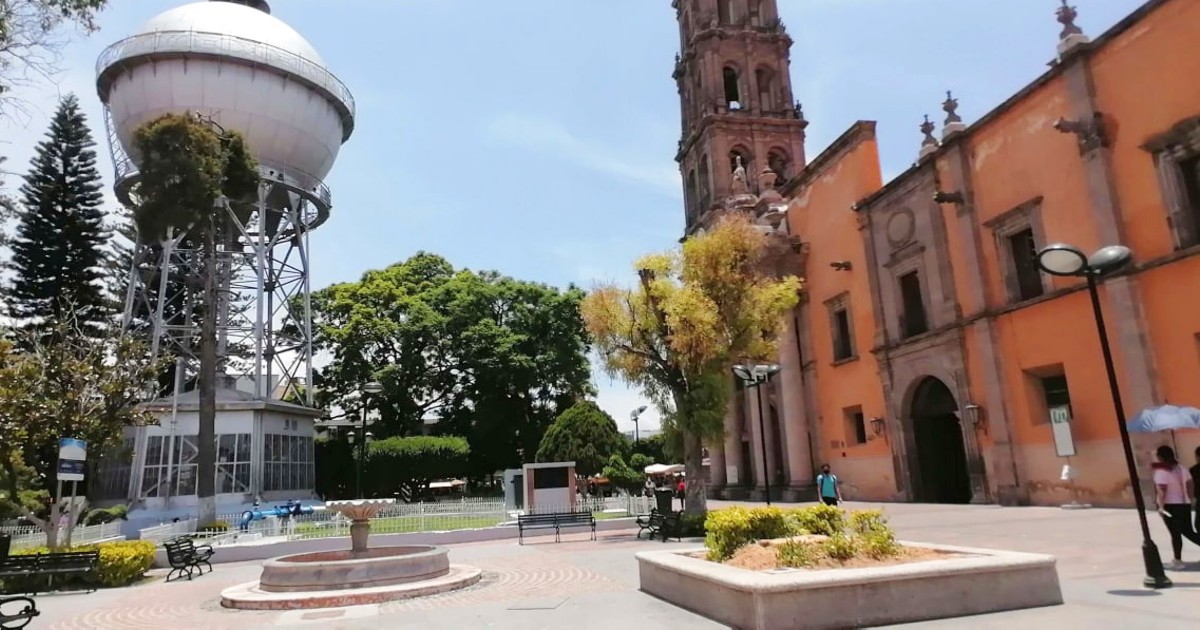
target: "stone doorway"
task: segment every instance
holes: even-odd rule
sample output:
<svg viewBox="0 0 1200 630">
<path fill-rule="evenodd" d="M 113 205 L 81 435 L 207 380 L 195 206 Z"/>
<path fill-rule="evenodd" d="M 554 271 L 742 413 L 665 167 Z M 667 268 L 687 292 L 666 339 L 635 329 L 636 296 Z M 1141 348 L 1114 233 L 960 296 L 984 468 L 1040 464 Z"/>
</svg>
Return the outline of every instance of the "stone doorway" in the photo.
<svg viewBox="0 0 1200 630">
<path fill-rule="evenodd" d="M 910 418 L 916 455 L 913 476 L 914 499 L 919 502 L 955 504 L 971 503 L 972 487 L 963 432 L 958 413 L 958 405 L 951 390 L 940 380 L 934 377 L 927 377 L 916 386 L 912 401 Z"/>
</svg>

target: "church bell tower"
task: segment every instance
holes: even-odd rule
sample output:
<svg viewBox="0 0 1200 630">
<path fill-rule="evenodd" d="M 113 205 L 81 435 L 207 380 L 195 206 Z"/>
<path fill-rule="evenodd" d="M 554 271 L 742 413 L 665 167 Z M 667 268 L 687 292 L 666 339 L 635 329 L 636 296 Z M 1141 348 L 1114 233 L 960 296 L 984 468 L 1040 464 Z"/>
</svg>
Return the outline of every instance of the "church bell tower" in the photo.
<svg viewBox="0 0 1200 630">
<path fill-rule="evenodd" d="M 790 78 L 790 48 L 793 43 L 778 15 L 777 0 L 673 0 L 679 25 L 681 44 L 674 71 L 681 100 L 682 135 L 676 157 L 680 167 L 685 189 L 686 235 L 707 225 L 728 198 L 742 194 L 761 194 L 772 178 L 763 171 L 772 170 L 776 187 L 799 172 L 805 164 L 804 145 L 806 123 L 799 103 L 794 101 Z"/>
</svg>

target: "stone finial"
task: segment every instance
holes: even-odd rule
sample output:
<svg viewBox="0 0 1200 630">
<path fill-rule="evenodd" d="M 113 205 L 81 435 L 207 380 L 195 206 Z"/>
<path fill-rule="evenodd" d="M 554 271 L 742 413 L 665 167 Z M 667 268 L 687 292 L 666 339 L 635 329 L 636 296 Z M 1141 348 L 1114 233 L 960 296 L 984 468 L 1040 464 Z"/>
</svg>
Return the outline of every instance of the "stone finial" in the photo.
<svg viewBox="0 0 1200 630">
<path fill-rule="evenodd" d="M 943 103 L 943 110 L 948 114 L 944 124 L 949 125 L 955 123 L 961 123 L 962 119 L 957 113 L 959 103 L 957 99 L 953 98 L 952 91 L 947 90 L 947 99 Z"/>
<path fill-rule="evenodd" d="M 802 129 L 806 128 L 809 124 L 805 117 L 802 104 L 797 100 L 794 105 L 794 110 L 793 115 L 796 120 L 800 121 Z"/>
<path fill-rule="evenodd" d="M 939 143 L 933 134 L 936 129 L 936 125 L 930 120 L 927 114 L 924 117 L 924 121 L 919 128 L 924 135 L 920 150 L 919 157 L 923 158 L 937 150 Z"/>
<path fill-rule="evenodd" d="M 769 191 L 774 191 L 779 177 L 777 173 L 769 166 L 765 166 L 758 178 L 760 191 L 765 194 Z"/>
<path fill-rule="evenodd" d="M 943 132 L 943 140 L 954 134 L 965 130 L 966 126 L 957 112 L 959 105 L 958 100 L 953 97 L 952 92 L 948 90 L 946 99 L 943 103 L 943 110 L 947 115 Z"/>
<path fill-rule="evenodd" d="M 1083 35 L 1083 31 L 1075 23 L 1075 19 L 1079 16 L 1076 7 L 1069 6 L 1067 0 L 1061 0 L 1061 5 L 1056 12 L 1058 22 L 1063 25 L 1063 30 L 1060 35 L 1060 39 L 1064 40 L 1073 35 Z"/>
<path fill-rule="evenodd" d="M 1056 11 L 1057 19 L 1063 26 L 1058 47 L 1060 58 L 1072 49 L 1079 45 L 1088 43 L 1090 39 L 1083 33 L 1082 29 L 1075 24 L 1075 20 L 1078 16 L 1078 12 L 1075 7 L 1068 5 L 1067 0 L 1061 0 L 1062 4 Z"/>
</svg>

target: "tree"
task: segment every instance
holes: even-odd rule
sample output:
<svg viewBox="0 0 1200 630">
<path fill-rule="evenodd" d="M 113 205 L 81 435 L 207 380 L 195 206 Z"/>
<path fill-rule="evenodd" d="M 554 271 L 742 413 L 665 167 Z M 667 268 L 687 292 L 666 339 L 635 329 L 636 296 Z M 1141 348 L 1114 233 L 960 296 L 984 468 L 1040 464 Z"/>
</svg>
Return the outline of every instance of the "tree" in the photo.
<svg viewBox="0 0 1200 630">
<path fill-rule="evenodd" d="M 797 304 L 802 281 L 793 276 L 775 277 L 773 270 L 777 242 L 743 217 L 732 215 L 720 220 L 709 233 L 686 240 L 679 252 L 646 256 L 637 263 L 639 282 L 632 290 L 611 285 L 597 287 L 584 302 L 581 309 L 588 329 L 609 373 L 639 387 L 659 407 L 666 430 L 677 429 L 682 436 L 687 483 L 686 511 L 697 518 L 706 512 L 706 495 L 702 459 L 703 441 L 723 436 L 723 421 L 729 387 L 729 368 L 734 362 L 767 360 L 775 355 L 777 338 L 785 314 Z"/>
<path fill-rule="evenodd" d="M 620 453 L 624 444 L 624 438 L 619 431 L 615 420 L 591 401 L 582 401 L 571 407 L 558 417 L 544 434 L 537 452 L 537 459 L 541 462 L 556 462 L 575 461 L 577 473 L 590 476 L 599 472 L 612 455 Z"/>
<path fill-rule="evenodd" d="M 86 441 L 90 453 L 104 453 L 123 442 L 123 428 L 149 423 L 153 417 L 139 407 L 140 395 L 147 379 L 156 371 L 142 345 L 112 329 L 98 338 L 86 332 L 71 319 L 60 321 L 50 335 L 29 335 L 19 343 L 7 338 L 0 339 L 0 463 L 9 497 L 23 497 L 34 491 L 53 492 L 56 488 L 58 439 L 72 436 Z M 49 547 L 57 547 L 58 519 L 65 505 L 62 501 L 51 503 L 49 517 L 35 513 L 27 504 L 16 508 L 46 532 Z M 75 523 L 85 506 L 81 504 L 71 512 L 69 522 Z M 30 476 L 23 470 L 32 469 L 37 484 L 30 487 Z M 94 478 L 96 468 L 92 465 L 85 480 Z"/>
<path fill-rule="evenodd" d="M 22 208 L 19 214 L 16 235 L 11 244 L 13 279 L 10 291 L 12 314 L 21 324 L 45 330 L 53 328 L 57 321 L 71 315 L 86 334 L 99 335 L 110 322 L 112 305 L 102 286 L 109 234 L 104 224 L 102 181 L 97 169 L 95 145 L 85 117 L 75 96 L 69 95 L 62 99 L 44 140 L 38 144 L 31 168 L 20 191 Z"/>
<path fill-rule="evenodd" d="M 11 102 L 10 95 L 13 87 L 31 84 L 36 78 L 49 79 L 57 70 L 60 50 L 67 41 L 56 33 L 65 23 L 73 22 L 89 33 L 97 29 L 94 20 L 96 14 L 107 4 L 107 0 L 0 0 L 0 105 Z"/>
<path fill-rule="evenodd" d="M 389 497 L 397 493 L 407 502 L 421 500 L 433 480 L 460 476 L 467 470 L 470 447 L 463 437 L 412 436 L 403 438 L 397 437 L 374 441 L 369 445 L 365 468 L 364 485 L 368 492 L 375 497 Z"/>
<path fill-rule="evenodd" d="M 217 243 L 236 243 L 238 237 L 230 224 L 230 212 L 248 213 L 260 180 L 256 164 L 239 133 L 222 130 L 214 121 L 188 114 L 168 114 L 144 124 L 135 131 L 136 152 L 139 156 L 138 206 L 133 210 L 139 236 L 152 242 L 163 240 L 175 231 L 186 231 L 201 243 L 200 268 L 202 314 L 200 330 L 199 410 L 197 490 L 199 523 L 207 524 L 216 520 L 215 498 L 216 324 L 219 316 Z"/>
<path fill-rule="evenodd" d="M 471 475 L 481 477 L 523 463 L 537 451 L 542 435 L 558 413 L 591 391 L 586 338 L 578 311 L 582 293 L 575 289 L 561 290 L 488 272 L 457 270 L 442 257 L 422 252 L 385 269 L 367 272 L 358 282 L 335 285 L 313 294 L 314 345 L 332 355 L 332 361 L 316 375 L 318 405 L 359 410 L 363 388 L 367 382 L 380 381 L 385 390 L 372 398 L 371 408 L 378 414 L 371 429 L 379 438 L 419 434 L 428 420 L 438 435 L 466 437 L 471 445 Z"/>
<path fill-rule="evenodd" d="M 661 432 L 647 438 L 643 438 L 632 444 L 631 449 L 633 453 L 642 455 L 650 460 L 650 463 L 669 464 L 675 459 L 668 454 L 667 443 L 667 437 L 665 432 Z"/>
<path fill-rule="evenodd" d="M 646 476 L 635 464 L 627 464 L 620 454 L 614 453 L 610 457 L 600 473 L 604 477 L 613 485 L 630 493 L 635 493 L 641 490 Z M 644 460 L 644 455 L 640 459 Z"/>
</svg>

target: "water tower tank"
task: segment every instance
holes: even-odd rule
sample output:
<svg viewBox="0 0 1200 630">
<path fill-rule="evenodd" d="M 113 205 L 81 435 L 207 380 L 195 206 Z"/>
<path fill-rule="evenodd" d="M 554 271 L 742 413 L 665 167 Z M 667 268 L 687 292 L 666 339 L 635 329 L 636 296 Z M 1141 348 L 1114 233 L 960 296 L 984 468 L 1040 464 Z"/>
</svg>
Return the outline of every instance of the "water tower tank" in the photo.
<svg viewBox="0 0 1200 630">
<path fill-rule="evenodd" d="M 166 113 L 198 112 L 210 116 L 225 129 L 239 131 L 268 175 L 281 175 L 302 190 L 317 192 L 328 203 L 322 180 L 332 168 L 342 143 L 353 133 L 354 103 L 349 90 L 327 68 L 320 55 L 305 38 L 272 14 L 265 0 L 214 0 L 195 2 L 169 10 L 150 19 L 135 34 L 107 48 L 97 63 L 97 87 L 108 114 L 118 178 L 117 189 L 122 198 L 128 194 L 127 185 L 136 173 L 137 156 L 133 153 L 132 138 L 137 127 Z"/>
</svg>

